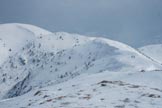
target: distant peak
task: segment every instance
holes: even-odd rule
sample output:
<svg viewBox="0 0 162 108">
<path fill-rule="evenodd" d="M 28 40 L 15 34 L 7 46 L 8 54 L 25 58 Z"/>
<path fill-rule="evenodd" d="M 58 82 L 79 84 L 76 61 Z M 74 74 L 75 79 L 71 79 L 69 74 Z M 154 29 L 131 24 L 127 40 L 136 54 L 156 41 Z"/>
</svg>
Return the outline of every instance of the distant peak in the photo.
<svg viewBox="0 0 162 108">
<path fill-rule="evenodd" d="M 33 33 L 37 36 L 38 35 L 46 35 L 51 34 L 53 33 L 49 31 L 34 25 L 29 24 L 17 23 L 8 23 L 4 24 L 0 24 L 0 27 L 3 28 L 13 27 L 18 28 L 19 27 L 27 30 Z"/>
</svg>

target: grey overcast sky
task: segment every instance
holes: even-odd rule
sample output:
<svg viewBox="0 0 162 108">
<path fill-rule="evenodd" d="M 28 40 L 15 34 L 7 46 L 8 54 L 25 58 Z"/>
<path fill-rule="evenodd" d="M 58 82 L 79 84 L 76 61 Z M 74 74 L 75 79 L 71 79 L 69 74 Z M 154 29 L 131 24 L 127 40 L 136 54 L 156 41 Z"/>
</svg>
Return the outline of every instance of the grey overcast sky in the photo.
<svg viewBox="0 0 162 108">
<path fill-rule="evenodd" d="M 101 36 L 120 41 L 128 44 L 134 47 L 139 47 L 147 44 L 158 43 L 162 43 L 162 0 L 0 0 L 0 23 L 23 23 L 32 24 L 46 29 L 54 32 L 58 31 L 62 31 L 75 33 L 79 33 L 84 35 L 97 36 Z"/>
</svg>

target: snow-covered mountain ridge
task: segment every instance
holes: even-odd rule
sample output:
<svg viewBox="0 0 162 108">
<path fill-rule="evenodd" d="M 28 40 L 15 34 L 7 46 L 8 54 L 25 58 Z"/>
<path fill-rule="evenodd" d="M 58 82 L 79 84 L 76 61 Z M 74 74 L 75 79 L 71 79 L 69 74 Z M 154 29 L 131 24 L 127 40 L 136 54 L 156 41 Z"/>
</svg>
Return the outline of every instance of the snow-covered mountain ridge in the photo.
<svg viewBox="0 0 162 108">
<path fill-rule="evenodd" d="M 139 49 L 141 52 L 155 60 L 161 64 L 162 64 L 162 55 L 161 57 L 162 53 L 162 44 L 157 44 L 153 45 L 150 45 L 139 48 Z"/>
<path fill-rule="evenodd" d="M 10 108 L 11 106 L 20 107 L 20 106 L 24 104 L 19 103 L 19 106 L 15 103 L 16 100 L 21 103 L 21 98 L 26 97 L 25 105 L 33 92 L 38 91 L 45 89 L 49 92 L 47 94 L 55 97 L 52 92 L 57 92 L 50 89 L 56 89 L 58 85 L 62 86 L 66 91 L 66 87 L 63 86 L 69 82 L 73 82 L 75 83 L 80 82 L 80 84 L 73 84 L 80 86 L 75 90 L 79 90 L 83 86 L 87 86 L 83 84 L 87 81 L 87 85 L 96 83 L 95 81 L 89 79 L 89 77 L 100 80 L 102 79 L 111 80 L 111 81 L 115 80 L 117 84 L 122 82 L 117 82 L 120 80 L 128 85 L 127 83 L 134 84 L 141 86 L 148 86 L 148 87 L 142 89 L 153 90 L 161 90 L 162 88 L 154 85 L 158 81 L 161 77 L 161 72 L 162 66 L 158 63 L 153 61 L 139 52 L 133 48 L 129 46 L 119 42 L 103 38 L 91 37 L 83 36 L 76 34 L 71 34 L 63 32 L 52 33 L 40 28 L 31 25 L 23 24 L 13 24 L 6 24 L 0 25 L 0 89 L 0 98 L 0 107 L 6 108 Z M 143 79 L 139 79 L 143 83 L 139 84 L 136 80 L 141 72 L 147 72 L 150 74 L 143 73 Z M 46 105 L 42 104 L 36 104 L 37 107 L 48 107 Z M 149 87 L 148 84 L 148 82 L 153 79 L 156 81 L 154 83 L 153 81 Z M 129 90 L 121 90 L 125 93 L 129 92 Z M 153 78 L 149 75 L 153 73 L 155 78 Z M 44 101 L 39 96 L 37 100 Z M 84 82 L 78 80 L 85 78 Z M 70 93 L 68 91 L 64 94 L 68 95 Z M 104 91 L 100 94 L 106 94 L 106 91 Z M 69 88 L 70 92 L 74 88 Z M 31 105 L 30 105 L 27 107 L 36 107 Z M 130 81 L 129 77 L 132 76 Z M 133 77 L 137 75 L 137 78 Z M 104 106 L 107 106 L 106 102 Z M 65 105 L 64 107 L 70 107 Z M 36 92 L 35 96 L 38 94 Z M 33 96 L 32 100 L 35 98 Z M 102 76 L 106 76 L 105 78 Z M 124 79 L 122 78 L 124 75 Z M 72 104 L 70 108 L 73 106 Z"/>
</svg>

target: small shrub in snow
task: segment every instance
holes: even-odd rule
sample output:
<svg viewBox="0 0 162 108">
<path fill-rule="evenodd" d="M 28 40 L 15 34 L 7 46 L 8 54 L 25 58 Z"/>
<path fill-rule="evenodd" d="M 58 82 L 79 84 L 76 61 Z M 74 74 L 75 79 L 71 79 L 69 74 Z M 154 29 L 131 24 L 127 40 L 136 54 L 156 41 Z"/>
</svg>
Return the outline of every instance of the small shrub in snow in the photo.
<svg viewBox="0 0 162 108">
<path fill-rule="evenodd" d="M 26 60 L 24 58 L 20 57 L 19 60 L 22 65 L 25 65 L 26 64 Z"/>
<path fill-rule="evenodd" d="M 12 51 L 10 47 L 9 51 L 11 52 Z"/>
<path fill-rule="evenodd" d="M 3 78 L 2 82 L 5 82 L 6 80 L 6 78 Z"/>
<path fill-rule="evenodd" d="M 55 72 L 59 71 L 57 70 L 59 69 L 55 68 Z"/>
</svg>

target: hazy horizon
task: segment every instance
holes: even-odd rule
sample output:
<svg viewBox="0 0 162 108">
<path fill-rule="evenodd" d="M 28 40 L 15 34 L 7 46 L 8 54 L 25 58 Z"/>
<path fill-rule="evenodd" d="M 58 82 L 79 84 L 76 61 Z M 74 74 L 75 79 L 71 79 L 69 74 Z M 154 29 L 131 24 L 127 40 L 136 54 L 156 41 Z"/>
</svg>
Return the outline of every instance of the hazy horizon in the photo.
<svg viewBox="0 0 162 108">
<path fill-rule="evenodd" d="M 9 0 L 0 0 L 0 24 L 7 23 L 21 23 L 32 24 L 46 29 L 53 32 L 61 31 L 73 33 L 78 33 L 83 35 L 96 36 L 100 36 L 105 37 L 119 41 L 130 45 L 134 47 L 138 47 L 143 46 L 149 44 L 158 43 L 162 43 L 162 1 L 160 0 L 103 0 L 97 1 L 99 0 L 40 0 L 26 0 L 28 1 L 16 0 L 13 1 Z"/>
</svg>

